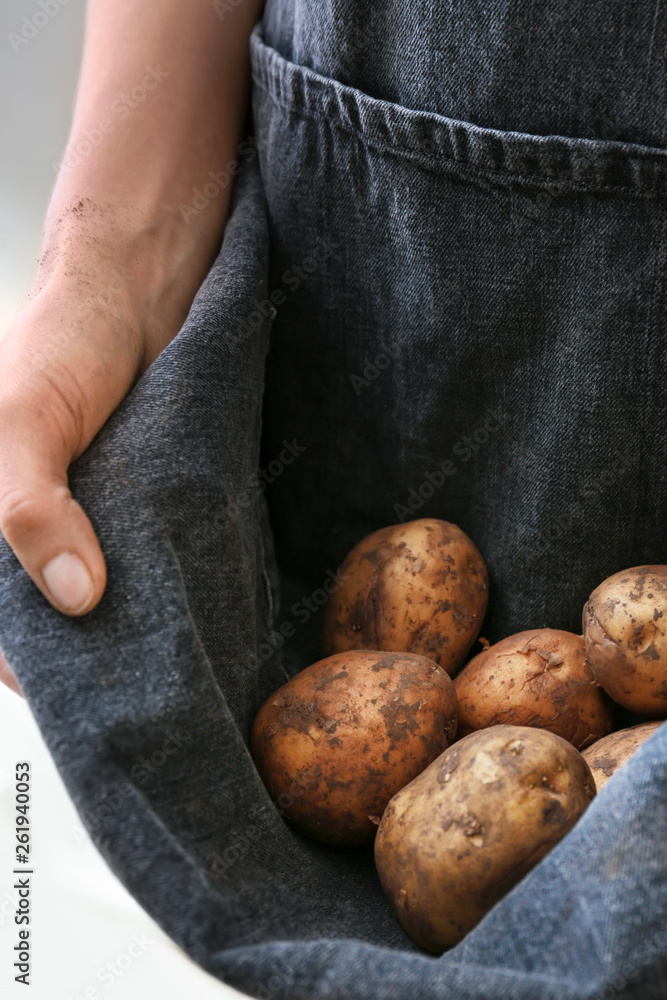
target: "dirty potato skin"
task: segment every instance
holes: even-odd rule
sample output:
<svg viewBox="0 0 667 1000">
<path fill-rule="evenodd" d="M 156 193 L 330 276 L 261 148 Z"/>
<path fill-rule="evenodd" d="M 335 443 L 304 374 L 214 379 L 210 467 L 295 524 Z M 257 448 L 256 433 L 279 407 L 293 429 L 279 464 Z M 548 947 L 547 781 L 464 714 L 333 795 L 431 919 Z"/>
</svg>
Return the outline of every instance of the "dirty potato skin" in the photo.
<svg viewBox="0 0 667 1000">
<path fill-rule="evenodd" d="M 574 825 L 596 793 L 591 771 L 580 753 L 569 743 L 544 730 L 501 725 L 469 735 L 451 747 L 391 800 L 384 814 L 375 843 L 375 859 L 381 882 L 405 930 L 420 946 L 437 955 L 459 942 L 510 889 L 520 881 Z"/>
<path fill-rule="evenodd" d="M 662 721 L 652 721 L 615 732 L 603 738 L 584 751 L 583 755 L 591 770 L 598 792 L 620 768 L 658 728 L 662 725 Z"/>
<path fill-rule="evenodd" d="M 617 703 L 635 712 L 661 718 L 667 717 L 667 565 L 648 565 L 621 571 L 609 577 L 594 590 L 583 610 L 583 628 L 588 658 L 598 682 Z"/>
<path fill-rule="evenodd" d="M 371 841 L 388 800 L 439 755 L 454 740 L 456 727 L 456 697 L 450 677 L 432 661 L 419 655 L 361 650 L 353 650 L 321 660 L 302 671 L 267 700 L 256 717 L 251 734 L 251 753 L 263 782 L 285 816 L 300 832 L 331 844 L 358 844 Z"/>
<path fill-rule="evenodd" d="M 566 631 L 551 629 L 536 629 L 515 634 L 487 648 L 472 659 L 457 676 L 455 682 L 458 704 L 458 737 L 501 723 L 544 728 L 567 740 L 580 750 L 611 731 L 612 704 L 596 682 L 587 660 L 583 638 Z"/>
<path fill-rule="evenodd" d="M 462 530 L 449 522 L 435 519 L 421 519 L 381 529 L 363 539 L 347 556 L 340 569 L 342 583 L 330 596 L 324 613 L 323 653 L 327 655 L 355 648 L 379 649 L 412 652 L 430 657 L 452 676 L 464 661 L 480 631 L 488 601 L 488 572 L 478 549 Z"/>
</svg>

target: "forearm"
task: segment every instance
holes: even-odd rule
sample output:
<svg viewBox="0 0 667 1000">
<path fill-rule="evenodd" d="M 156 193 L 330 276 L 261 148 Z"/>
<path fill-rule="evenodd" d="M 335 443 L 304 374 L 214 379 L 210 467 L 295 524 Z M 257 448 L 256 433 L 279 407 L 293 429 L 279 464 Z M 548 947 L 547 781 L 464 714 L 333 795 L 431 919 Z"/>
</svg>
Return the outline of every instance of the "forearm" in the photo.
<svg viewBox="0 0 667 1000">
<path fill-rule="evenodd" d="M 262 0 L 244 0 L 221 19 L 210 0 L 154 0 L 149 4 L 132 0 L 89 0 L 83 60 L 72 128 L 46 218 L 44 250 L 36 285 L 72 270 L 72 257 L 78 262 L 82 252 L 113 255 L 118 245 L 126 245 L 131 263 L 133 293 L 140 289 L 150 308 L 152 296 L 164 298 L 172 287 L 175 304 L 186 310 L 215 253 L 228 212 L 231 178 L 203 208 L 192 209 L 196 191 L 239 158 L 238 147 L 246 111 L 249 85 L 248 37 L 262 7 Z"/>
<path fill-rule="evenodd" d="M 0 343 L 0 530 L 41 593 L 64 614 L 83 615 L 98 603 L 106 585 L 106 563 L 92 524 L 67 487 L 71 461 L 81 455 L 139 377 L 176 334 L 218 248 L 228 211 L 238 146 L 245 117 L 249 84 L 249 33 L 261 10 L 261 0 L 237 0 L 220 19 L 212 0 L 89 0 L 83 63 L 70 138 L 47 214 L 43 253 L 30 297 Z M 196 188 L 206 189 L 210 174 L 229 177 L 210 197 L 193 205 Z M 0 653 L 0 681 L 13 682 Z"/>
</svg>

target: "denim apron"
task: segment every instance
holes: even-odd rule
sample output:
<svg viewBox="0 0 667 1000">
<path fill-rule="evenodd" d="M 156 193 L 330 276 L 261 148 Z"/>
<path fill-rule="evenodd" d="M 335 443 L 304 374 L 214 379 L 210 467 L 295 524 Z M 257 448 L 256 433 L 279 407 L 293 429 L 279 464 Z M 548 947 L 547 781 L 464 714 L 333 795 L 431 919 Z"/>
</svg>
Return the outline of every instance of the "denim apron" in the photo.
<svg viewBox="0 0 667 1000">
<path fill-rule="evenodd" d="M 643 562 L 667 562 L 665 404 L 667 161 L 667 9 L 646 0 L 541 5 L 523 0 L 457 3 L 270 0 L 251 38 L 253 134 L 239 148 L 240 167 L 222 247 L 181 329 L 71 470 L 71 490 L 92 519 L 107 561 L 108 586 L 100 605 L 83 619 L 65 619 L 44 602 L 4 542 L 0 546 L 0 640 L 90 837 L 120 879 L 173 939 L 213 975 L 263 1000 L 663 1000 L 667 994 L 667 727 L 661 727 L 599 795 L 573 830 L 455 949 L 435 960 L 408 940 L 382 893 L 369 848 L 337 849 L 302 838 L 289 829 L 258 778 L 248 751 L 249 727 L 259 706 L 288 676 L 318 657 L 322 610 L 344 553 L 363 535 L 385 525 L 428 515 L 456 522 L 476 541 L 491 571 L 490 605 L 483 632 L 489 640 L 544 625 L 580 631 L 583 600 L 608 573 Z"/>
<path fill-rule="evenodd" d="M 667 15 L 651 2 L 540 5 L 530 2 L 432 4 L 268 1 L 263 35 L 253 36 L 254 106 L 272 244 L 270 287 L 286 292 L 272 328 L 265 399 L 264 463 L 276 458 L 283 440 L 297 439 L 304 452 L 267 490 L 274 518 L 278 557 L 306 595 L 321 585 L 322 569 L 335 568 L 356 541 L 379 526 L 423 516 L 453 520 L 475 540 L 489 565 L 491 589 L 484 634 L 491 642 L 526 628 L 548 626 L 581 632 L 581 606 L 600 581 L 620 568 L 667 560 L 667 301 L 665 290 L 667 158 Z M 304 277 L 293 291 L 285 285 L 294 271 Z"/>
</svg>

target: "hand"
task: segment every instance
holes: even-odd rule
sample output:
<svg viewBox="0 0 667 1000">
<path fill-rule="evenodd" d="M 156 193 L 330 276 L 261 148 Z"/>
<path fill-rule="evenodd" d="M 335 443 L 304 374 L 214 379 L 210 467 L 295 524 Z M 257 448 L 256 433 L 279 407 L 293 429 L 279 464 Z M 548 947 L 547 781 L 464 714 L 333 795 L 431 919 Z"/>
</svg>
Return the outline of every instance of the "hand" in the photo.
<svg viewBox="0 0 667 1000">
<path fill-rule="evenodd" d="M 217 254 L 229 207 L 231 183 L 201 211 L 183 212 L 212 174 L 228 171 L 238 159 L 249 90 L 249 37 L 264 0 L 244 0 L 221 15 L 210 0 L 165 0 L 157 5 L 132 0 L 96 0 L 87 6 L 84 51 L 71 132 L 45 221 L 46 240 L 36 283 L 28 302 L 0 344 L 0 529 L 40 592 L 62 613 L 82 616 L 97 605 L 105 588 L 107 568 L 90 520 L 68 491 L 67 467 L 87 446 L 136 381 L 180 328 L 196 292 Z M 17 688 L 7 664 L 0 660 L 0 679 Z M 137 94 L 128 113 L 122 97 Z M 90 136 L 103 137 L 91 148 Z"/>
<path fill-rule="evenodd" d="M 166 212 L 159 238 L 154 229 L 118 241 L 112 252 L 102 252 L 104 225 L 96 222 L 97 244 L 96 254 L 66 253 L 58 266 L 43 268 L 29 300 L 0 344 L 0 369 L 4 373 L 0 387 L 0 529 L 18 559 L 46 599 L 61 612 L 76 616 L 86 614 L 100 601 L 107 580 L 104 558 L 90 521 L 68 489 L 68 465 L 81 454 L 136 381 L 180 328 L 207 263 L 191 252 L 187 240 L 178 240 L 179 226 L 175 213 Z M 86 246 L 80 215 L 68 230 L 67 245 Z M 21 693 L 6 661 L 0 660 L 0 680 Z"/>
</svg>

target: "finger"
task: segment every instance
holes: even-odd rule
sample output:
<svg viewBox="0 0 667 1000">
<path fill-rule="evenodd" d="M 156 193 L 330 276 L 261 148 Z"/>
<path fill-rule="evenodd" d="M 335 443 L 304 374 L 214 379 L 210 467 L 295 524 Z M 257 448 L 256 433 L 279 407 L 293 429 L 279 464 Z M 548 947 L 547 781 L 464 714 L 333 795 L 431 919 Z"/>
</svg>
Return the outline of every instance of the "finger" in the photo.
<svg viewBox="0 0 667 1000">
<path fill-rule="evenodd" d="M 106 585 L 106 569 L 102 552 L 89 519 L 68 489 L 68 467 L 85 449 L 136 379 L 141 358 L 135 327 L 117 309 L 92 315 L 88 308 L 76 310 L 76 291 L 68 288 L 58 296 L 48 290 L 35 296 L 0 344 L 0 368 L 4 376 L 0 388 L 0 529 L 16 556 L 43 595 L 62 613 L 81 616 L 96 606 Z"/>
<path fill-rule="evenodd" d="M 60 611 L 69 615 L 82 615 L 91 610 L 101 598 L 106 582 L 106 567 L 100 546 L 88 517 L 72 496 L 67 483 L 67 469 L 70 461 L 71 443 L 61 431 L 51 402 L 47 413 L 37 411 L 29 399 L 24 399 L 10 407 L 0 408 L 0 529 L 23 567 L 46 598 Z"/>
</svg>

